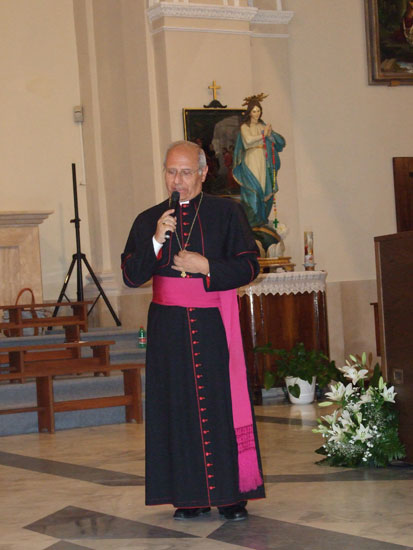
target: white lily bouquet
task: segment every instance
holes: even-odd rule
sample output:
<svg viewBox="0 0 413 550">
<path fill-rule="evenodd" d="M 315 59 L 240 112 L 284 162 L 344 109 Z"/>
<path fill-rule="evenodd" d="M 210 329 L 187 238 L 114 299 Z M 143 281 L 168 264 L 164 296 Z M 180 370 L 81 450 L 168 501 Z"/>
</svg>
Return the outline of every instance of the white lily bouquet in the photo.
<svg viewBox="0 0 413 550">
<path fill-rule="evenodd" d="M 350 382 L 345 386 L 341 381 L 331 387 L 331 391 L 325 394 L 329 400 L 318 405 L 324 407 L 337 403 L 338 408 L 330 415 L 323 416 L 318 420 L 319 426 L 312 431 L 323 435 L 324 443 L 316 452 L 326 456 L 321 462 L 326 462 L 332 466 L 344 466 L 348 467 L 367 466 L 382 467 L 388 465 L 390 461 L 403 458 L 405 454 L 405 450 L 398 437 L 398 416 L 394 406 L 396 393 L 393 386 L 388 387 L 380 374 L 379 364 L 375 366 L 374 373 L 370 377 L 366 355 L 364 352 L 361 358 L 350 355 L 351 362 L 347 361 L 345 366 L 338 368 Z"/>
</svg>

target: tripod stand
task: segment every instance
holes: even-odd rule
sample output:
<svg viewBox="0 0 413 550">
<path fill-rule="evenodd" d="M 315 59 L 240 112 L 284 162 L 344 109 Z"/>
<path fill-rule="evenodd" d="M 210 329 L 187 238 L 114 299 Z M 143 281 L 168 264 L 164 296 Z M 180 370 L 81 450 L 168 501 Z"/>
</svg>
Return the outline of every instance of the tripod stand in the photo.
<svg viewBox="0 0 413 550">
<path fill-rule="evenodd" d="M 72 167 L 73 194 L 74 196 L 74 209 L 75 215 L 74 219 L 70 220 L 70 223 L 74 223 L 76 236 L 76 253 L 72 255 L 72 260 L 57 301 L 60 303 L 64 296 L 69 303 L 70 301 L 66 294 L 66 290 L 73 270 L 76 264 L 77 282 L 77 301 L 81 302 L 84 300 L 82 270 L 82 261 L 83 261 L 99 293 L 88 312 L 89 316 L 101 295 L 117 326 L 121 326 L 121 323 L 110 303 L 101 285 L 87 259 L 85 254 L 81 252 L 80 235 L 80 221 L 78 209 L 77 184 L 76 177 L 76 167 L 73 162 Z M 51 316 L 56 317 L 60 306 L 56 306 Z"/>
</svg>

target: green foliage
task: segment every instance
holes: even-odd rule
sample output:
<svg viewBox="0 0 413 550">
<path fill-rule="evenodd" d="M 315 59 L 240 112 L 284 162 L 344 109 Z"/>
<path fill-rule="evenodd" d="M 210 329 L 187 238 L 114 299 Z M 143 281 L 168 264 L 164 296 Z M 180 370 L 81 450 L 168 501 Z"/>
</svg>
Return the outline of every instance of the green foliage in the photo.
<svg viewBox="0 0 413 550">
<path fill-rule="evenodd" d="M 301 342 L 295 345 L 291 350 L 279 349 L 273 348 L 271 342 L 263 346 L 259 346 L 254 349 L 255 353 L 263 353 L 275 357 L 272 367 L 264 373 L 264 386 L 267 390 L 274 386 L 278 379 L 283 379 L 288 376 L 299 378 L 310 383 L 315 375 L 320 388 L 324 388 L 333 380 L 337 381 L 342 380 L 342 375 L 336 367 L 334 361 L 330 361 L 328 357 L 320 351 L 316 350 L 306 350 L 304 344 Z M 291 394 L 295 397 L 299 397 L 300 393 L 299 386 L 296 384 L 288 388 Z"/>
</svg>

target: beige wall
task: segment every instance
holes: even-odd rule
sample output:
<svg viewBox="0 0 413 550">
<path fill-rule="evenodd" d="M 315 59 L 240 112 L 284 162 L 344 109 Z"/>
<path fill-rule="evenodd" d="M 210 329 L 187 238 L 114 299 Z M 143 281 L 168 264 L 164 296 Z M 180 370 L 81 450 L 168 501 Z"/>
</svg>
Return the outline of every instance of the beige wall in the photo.
<svg viewBox="0 0 413 550">
<path fill-rule="evenodd" d="M 40 236 L 44 294 L 45 299 L 56 299 L 71 260 L 75 245 L 74 226 L 68 222 L 73 218 L 73 204 L 71 162 L 77 163 L 79 183 L 83 181 L 82 155 L 79 125 L 73 122 L 72 108 L 80 102 L 78 65 L 75 38 L 72 0 L 7 0 L 0 3 L 1 39 L 1 72 L 0 103 L 2 110 L 0 140 L 1 175 L 1 210 L 55 210 L 53 214 L 40 226 Z M 88 252 L 88 224 L 85 187 L 79 186 L 78 192 L 82 225 L 83 249 Z"/>
<path fill-rule="evenodd" d="M 288 0 L 285 6 L 297 12 L 290 27 L 290 62 L 300 226 L 300 234 L 309 227 L 314 231 L 316 261 L 319 267 L 327 270 L 329 281 L 346 281 L 369 280 L 375 278 L 375 270 L 373 236 L 396 232 L 392 163 L 392 156 L 412 156 L 413 127 L 405 108 L 411 103 L 412 88 L 408 86 L 393 87 L 368 85 L 363 1 L 353 0 L 342 2 L 327 0 Z"/>
<path fill-rule="evenodd" d="M 335 1 L 327 0 L 283 0 L 283 7 L 295 13 L 289 26 L 248 26 L 247 22 L 195 20 L 168 21 L 202 29 L 225 29 L 233 32 L 162 31 L 152 34 L 145 15 L 144 0 L 8 0 L 0 3 L 2 30 L 2 67 L 5 77 L 0 92 L 4 113 L 0 145 L 2 157 L 2 210 L 41 208 L 56 211 L 40 228 L 45 298 L 55 298 L 74 250 L 73 212 L 70 163 L 77 162 L 79 179 L 88 187 L 79 186 L 83 246 L 96 270 L 112 275 L 114 294 L 120 294 L 119 307 L 128 325 L 140 324 L 148 301 L 148 290 L 136 291 L 132 306 L 129 291 L 122 289 L 117 265 L 134 215 L 165 197 L 161 169 L 162 155 L 169 140 L 183 138 L 182 107 L 200 107 L 213 99 L 208 88 L 214 78 L 221 87 L 217 98 L 230 107 L 240 107 L 244 96 L 263 91 L 271 95 L 264 101 L 264 118 L 287 139 L 279 175 L 278 216 L 291 229 L 285 244 L 299 271 L 303 265 L 303 231 L 314 230 L 316 268 L 327 270 L 330 338 L 332 356 L 340 361 L 345 353 L 375 350 L 373 316 L 369 302 L 375 300 L 375 272 L 373 236 L 396 231 L 391 156 L 412 156 L 413 126 L 405 112 L 411 96 L 411 87 L 368 86 L 363 3 L 358 0 Z M 72 106 L 81 103 L 84 107 L 83 135 L 86 172 L 83 178 L 80 126 L 72 121 Z M 252 36 L 241 33 L 250 29 L 257 33 L 289 34 L 289 38 Z M 257 8 L 275 9 L 273 0 L 256 0 Z"/>
</svg>

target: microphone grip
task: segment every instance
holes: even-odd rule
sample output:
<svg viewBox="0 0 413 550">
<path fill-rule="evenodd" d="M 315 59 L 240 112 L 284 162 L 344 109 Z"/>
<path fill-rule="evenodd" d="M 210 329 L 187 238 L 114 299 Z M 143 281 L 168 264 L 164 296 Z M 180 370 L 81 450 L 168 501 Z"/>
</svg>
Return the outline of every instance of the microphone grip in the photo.
<svg viewBox="0 0 413 550">
<path fill-rule="evenodd" d="M 179 205 L 180 193 L 177 191 L 173 191 L 171 195 L 170 209 L 174 208 L 174 211 L 173 216 L 177 217 L 179 212 Z M 171 236 L 173 232 L 169 230 L 165 233 L 165 236 L 168 240 Z"/>
</svg>

